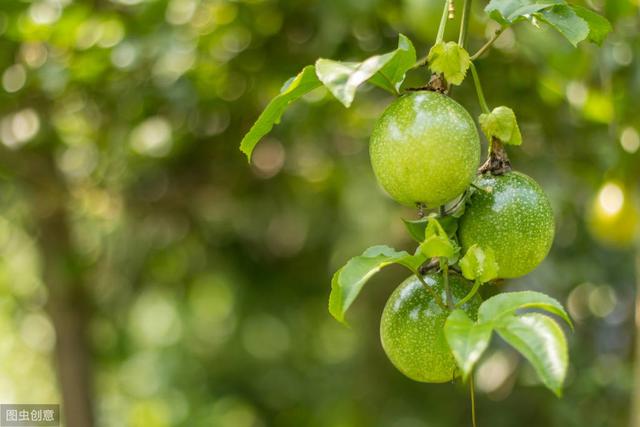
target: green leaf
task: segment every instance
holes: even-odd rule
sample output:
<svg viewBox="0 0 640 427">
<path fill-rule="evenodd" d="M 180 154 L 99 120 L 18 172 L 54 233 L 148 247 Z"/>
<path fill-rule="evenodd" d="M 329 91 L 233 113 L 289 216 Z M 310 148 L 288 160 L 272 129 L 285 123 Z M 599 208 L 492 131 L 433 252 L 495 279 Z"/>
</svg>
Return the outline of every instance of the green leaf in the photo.
<svg viewBox="0 0 640 427">
<path fill-rule="evenodd" d="M 485 283 L 497 277 L 499 268 L 495 258 L 494 252 L 490 247 L 484 250 L 476 244 L 474 244 L 469 248 L 464 256 L 459 263 L 461 269 L 464 277 L 473 281 L 478 280 L 483 283 Z"/>
<path fill-rule="evenodd" d="M 446 232 L 440 222 L 435 215 L 432 215 L 427 218 L 427 226 L 425 232 L 425 237 L 427 238 L 433 236 L 439 236 L 446 237 L 448 236 Z"/>
<path fill-rule="evenodd" d="M 408 232 L 413 239 L 420 243 L 424 241 L 425 239 L 426 228 L 430 217 L 425 217 L 417 220 L 409 220 L 403 219 L 403 222 Z M 458 218 L 450 216 L 439 218 L 438 221 L 447 236 L 452 237 L 456 234 L 458 227 Z"/>
<path fill-rule="evenodd" d="M 416 63 L 416 55 L 414 46 L 406 36 L 399 34 L 398 49 L 386 54 L 373 56 L 361 62 L 344 62 L 327 59 L 318 59 L 315 64 L 317 77 L 345 107 L 349 107 L 353 101 L 357 88 L 364 83 L 368 81 L 397 95 L 401 85 L 404 80 L 406 72 Z"/>
<path fill-rule="evenodd" d="M 562 34 L 572 45 L 577 46 L 577 43 L 585 39 L 589 36 L 590 32 L 589 26 L 586 21 L 579 16 L 569 5 L 559 4 L 535 14 L 537 18 L 549 24 Z"/>
<path fill-rule="evenodd" d="M 443 74 L 447 82 L 456 85 L 461 84 L 465 77 L 471 62 L 470 57 L 467 51 L 455 42 L 440 42 L 432 47 L 427 58 L 430 68 L 434 73 Z"/>
<path fill-rule="evenodd" d="M 518 292 L 501 293 L 486 300 L 480 305 L 478 313 L 478 321 L 483 322 L 499 321 L 502 317 L 513 315 L 519 310 L 524 309 L 539 309 L 557 315 L 566 321 L 573 330 L 573 325 L 568 315 L 560 303 L 556 300 L 544 294 L 533 291 L 522 291 Z"/>
<path fill-rule="evenodd" d="M 480 127 L 489 141 L 494 136 L 505 144 L 514 145 L 519 145 L 523 142 L 515 114 L 512 109 L 504 106 L 500 106 L 493 109 L 491 113 L 479 115 L 479 119 Z"/>
<path fill-rule="evenodd" d="M 562 386 L 566 375 L 568 363 L 568 351 L 566 339 L 561 329 L 555 321 L 548 317 L 539 313 L 529 313 L 519 316 L 507 316 L 495 325 L 496 332 L 508 343 L 524 356 L 532 365 L 543 383 L 559 397 L 562 393 Z"/>
<path fill-rule="evenodd" d="M 558 4 L 564 4 L 564 0 L 550 0 L 542 1 L 520 0 L 491 0 L 485 8 L 490 17 L 499 23 L 506 26 L 510 25 L 520 20 L 529 19 L 532 14 L 551 7 Z"/>
<path fill-rule="evenodd" d="M 485 8 L 490 17 L 504 26 L 508 26 L 518 21 L 527 19 L 536 25 L 536 20 L 545 22 L 557 30 L 574 45 L 588 37 L 592 42 L 601 43 L 607 33 L 611 31 L 611 26 L 605 18 L 590 10 L 580 6 L 569 5 L 565 0 L 544 0 L 540 1 L 526 0 L 491 0 Z"/>
<path fill-rule="evenodd" d="M 271 100 L 249 131 L 242 140 L 240 145 L 240 149 L 247 157 L 250 162 L 252 151 L 263 136 L 270 132 L 274 125 L 279 123 L 281 117 L 287 107 L 291 103 L 307 93 L 319 87 L 321 83 L 316 76 L 315 70 L 314 66 L 307 66 L 297 75 L 287 81 L 277 96 Z"/>
<path fill-rule="evenodd" d="M 402 34 L 399 34 L 398 48 L 394 51 L 388 54 L 393 56 L 382 68 L 379 72 L 375 74 L 369 79 L 369 83 L 373 84 L 392 93 L 397 94 L 405 78 L 407 71 L 413 67 L 416 61 L 416 52 L 411 40 Z"/>
<path fill-rule="evenodd" d="M 445 236 L 432 235 L 426 239 L 420 246 L 420 251 L 428 258 L 439 257 L 443 257 L 450 258 L 454 257 L 456 253 L 456 249 L 451 241 Z"/>
<path fill-rule="evenodd" d="M 335 273 L 332 279 L 331 290 L 329 301 L 329 312 L 339 321 L 346 324 L 344 317 L 347 310 L 357 297 L 365 283 L 376 273 L 386 266 L 396 263 L 404 266 L 415 272 L 426 259 L 422 254 L 410 255 L 404 251 L 399 251 L 384 245 L 369 247 L 362 255 L 353 258 Z"/>
<path fill-rule="evenodd" d="M 587 8 L 577 5 L 571 5 L 571 7 L 578 16 L 588 23 L 589 31 L 588 39 L 596 44 L 601 45 L 608 33 L 612 31 L 612 27 L 610 23 L 606 18 Z"/>
<path fill-rule="evenodd" d="M 425 231 L 427 224 L 429 218 L 421 218 L 417 220 L 409 220 L 403 219 L 403 222 L 408 232 L 412 238 L 418 242 L 423 242 L 425 239 Z"/>
<path fill-rule="evenodd" d="M 452 238 L 456 234 L 458 227 L 458 217 L 446 216 L 445 217 L 441 217 L 438 221 L 442 227 L 448 237 Z"/>
<path fill-rule="evenodd" d="M 464 381 L 472 371 L 476 363 L 488 346 L 491 338 L 493 328 L 492 324 L 478 323 L 474 323 L 463 310 L 458 309 L 451 312 L 446 321 L 444 327 L 444 334 L 454 357 L 462 373 Z"/>
<path fill-rule="evenodd" d="M 448 234 L 435 216 L 429 216 L 425 232 L 425 239 L 419 247 L 420 251 L 428 258 L 439 257 L 454 258 L 459 249 L 455 243 L 450 239 Z"/>
</svg>

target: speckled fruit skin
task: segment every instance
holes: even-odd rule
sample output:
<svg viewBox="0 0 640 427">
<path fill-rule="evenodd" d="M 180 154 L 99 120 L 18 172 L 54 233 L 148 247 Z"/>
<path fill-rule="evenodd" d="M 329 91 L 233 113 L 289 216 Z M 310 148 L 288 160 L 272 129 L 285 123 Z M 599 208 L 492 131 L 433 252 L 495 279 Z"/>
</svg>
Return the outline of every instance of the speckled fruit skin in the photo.
<svg viewBox="0 0 640 427">
<path fill-rule="evenodd" d="M 477 190 L 471 197 L 470 203 L 460 221 L 458 235 L 463 251 L 476 244 L 483 248 L 493 248 L 499 267 L 499 278 L 512 278 L 521 276 L 530 272 L 541 263 L 548 253 L 553 242 L 555 226 L 551 204 L 540 186 L 531 178 L 519 172 L 509 172 L 503 175 L 496 176 L 485 174 L 477 179 L 476 185 L 488 191 Z"/>
<path fill-rule="evenodd" d="M 396 368 L 409 378 L 419 382 L 440 383 L 451 381 L 456 375 L 456 363 L 450 351 L 444 335 L 443 329 L 448 313 L 435 302 L 432 296 L 415 276 L 412 276 L 398 286 L 387 301 L 381 319 L 380 332 L 382 345 L 388 357 Z M 464 297 L 471 288 L 471 283 L 452 273 L 449 277 L 450 288 L 455 301 Z M 424 277 L 425 282 L 439 293 L 446 302 L 446 297 L 443 286 L 443 277 L 439 274 L 431 274 Z M 478 308 L 481 302 L 479 296 L 475 296 L 461 308 L 474 320 L 476 317 Z"/>
<path fill-rule="evenodd" d="M 478 133 L 472 118 L 462 106 L 447 96 L 435 92 L 419 91 L 399 98 L 388 107 L 377 122 L 372 133 L 370 143 L 370 156 L 373 169 L 380 184 L 397 202 L 409 206 L 414 206 L 418 203 L 423 203 L 430 207 L 440 206 L 453 199 L 464 191 L 472 180 L 479 162 L 480 152 L 480 145 Z"/>
</svg>

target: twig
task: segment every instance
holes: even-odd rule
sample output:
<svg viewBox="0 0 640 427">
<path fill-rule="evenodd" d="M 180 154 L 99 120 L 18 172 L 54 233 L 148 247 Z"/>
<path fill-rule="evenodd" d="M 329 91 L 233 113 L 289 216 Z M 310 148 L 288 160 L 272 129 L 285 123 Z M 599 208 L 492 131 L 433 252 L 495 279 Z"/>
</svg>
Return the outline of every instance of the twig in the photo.
<svg viewBox="0 0 640 427">
<path fill-rule="evenodd" d="M 470 68 L 472 75 L 478 99 L 481 109 L 485 114 L 489 114 L 490 112 L 489 108 L 485 99 L 484 94 L 475 65 L 471 61 Z"/>
<path fill-rule="evenodd" d="M 469 23 L 470 9 L 472 0 L 465 0 L 464 2 L 461 20 L 459 36 L 458 43 L 463 49 L 466 43 L 467 33 Z"/>
<path fill-rule="evenodd" d="M 495 32 L 493 36 L 475 53 L 470 57 L 471 61 L 474 61 L 487 51 L 491 46 L 498 38 L 504 31 L 507 27 L 502 27 L 495 31 Z"/>
<path fill-rule="evenodd" d="M 424 280 L 422 276 L 419 272 L 414 273 L 416 276 L 422 284 L 425 289 L 431 294 L 438 305 L 444 310 L 448 309 L 447 308 L 443 302 L 441 298 L 436 291 L 427 284 Z"/>
</svg>

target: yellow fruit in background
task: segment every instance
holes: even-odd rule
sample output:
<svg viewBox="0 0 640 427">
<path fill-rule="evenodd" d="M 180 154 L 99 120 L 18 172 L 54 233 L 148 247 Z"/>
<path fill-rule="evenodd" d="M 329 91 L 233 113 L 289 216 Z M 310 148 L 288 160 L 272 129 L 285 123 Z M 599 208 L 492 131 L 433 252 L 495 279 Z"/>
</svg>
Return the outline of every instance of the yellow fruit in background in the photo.
<svg viewBox="0 0 640 427">
<path fill-rule="evenodd" d="M 611 180 L 604 183 L 593 200 L 587 216 L 587 225 L 593 237 L 606 246 L 618 248 L 628 248 L 638 239 L 640 232 L 640 209 L 638 205 L 636 193 L 618 181 Z"/>
</svg>

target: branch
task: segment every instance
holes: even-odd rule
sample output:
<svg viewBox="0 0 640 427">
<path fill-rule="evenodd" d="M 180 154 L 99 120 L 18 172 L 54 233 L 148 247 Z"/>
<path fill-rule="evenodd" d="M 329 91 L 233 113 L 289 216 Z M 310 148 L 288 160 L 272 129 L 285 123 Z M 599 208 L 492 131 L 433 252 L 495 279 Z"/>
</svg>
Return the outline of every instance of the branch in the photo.
<svg viewBox="0 0 640 427">
<path fill-rule="evenodd" d="M 495 32 L 493 36 L 475 53 L 470 57 L 471 61 L 473 61 L 477 59 L 488 50 L 504 31 L 507 27 L 502 27 L 495 31 Z"/>
</svg>

